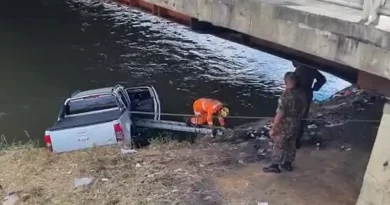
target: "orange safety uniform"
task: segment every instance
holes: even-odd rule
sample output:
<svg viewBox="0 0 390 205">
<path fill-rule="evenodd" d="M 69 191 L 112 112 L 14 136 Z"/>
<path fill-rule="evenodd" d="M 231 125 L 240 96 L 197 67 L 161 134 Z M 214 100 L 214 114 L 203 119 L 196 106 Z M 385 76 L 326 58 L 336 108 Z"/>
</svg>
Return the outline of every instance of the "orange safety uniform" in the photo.
<svg viewBox="0 0 390 205">
<path fill-rule="evenodd" d="M 195 116 L 191 118 L 191 122 L 192 124 L 201 125 L 207 122 L 209 126 L 213 126 L 213 115 L 218 114 L 218 119 L 221 126 L 225 126 L 224 118 L 218 113 L 221 109 L 223 108 L 223 104 L 220 101 L 211 99 L 204 98 L 200 98 L 194 102 L 193 107 L 194 112 Z"/>
</svg>

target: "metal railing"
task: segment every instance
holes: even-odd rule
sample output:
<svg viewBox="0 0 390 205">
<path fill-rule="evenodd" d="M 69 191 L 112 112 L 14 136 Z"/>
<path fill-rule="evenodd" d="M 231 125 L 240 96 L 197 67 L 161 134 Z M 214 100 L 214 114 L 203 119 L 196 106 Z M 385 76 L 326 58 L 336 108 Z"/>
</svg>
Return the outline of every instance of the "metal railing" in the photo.
<svg viewBox="0 0 390 205">
<path fill-rule="evenodd" d="M 356 9 L 363 10 L 363 5 L 364 1 L 374 1 L 372 0 L 318 0 L 320 1 L 334 4 L 347 7 Z M 384 5 L 380 7 L 379 12 L 379 14 L 383 15 L 390 16 L 390 0 L 386 0 Z M 375 0 L 378 1 L 382 1 L 380 0 Z"/>
</svg>

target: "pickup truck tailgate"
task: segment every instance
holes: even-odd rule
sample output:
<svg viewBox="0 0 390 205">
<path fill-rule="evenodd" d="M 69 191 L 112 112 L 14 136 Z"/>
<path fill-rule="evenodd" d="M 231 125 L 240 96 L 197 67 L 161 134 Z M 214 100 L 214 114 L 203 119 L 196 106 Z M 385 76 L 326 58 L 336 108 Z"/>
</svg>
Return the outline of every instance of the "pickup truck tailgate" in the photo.
<svg viewBox="0 0 390 205">
<path fill-rule="evenodd" d="M 63 130 L 58 130 L 50 131 L 51 142 L 54 152 L 63 152 L 83 149 L 88 148 L 95 146 L 109 145 L 117 143 L 116 137 L 114 129 L 114 121 L 108 122 L 86 126 L 65 129 Z"/>
</svg>

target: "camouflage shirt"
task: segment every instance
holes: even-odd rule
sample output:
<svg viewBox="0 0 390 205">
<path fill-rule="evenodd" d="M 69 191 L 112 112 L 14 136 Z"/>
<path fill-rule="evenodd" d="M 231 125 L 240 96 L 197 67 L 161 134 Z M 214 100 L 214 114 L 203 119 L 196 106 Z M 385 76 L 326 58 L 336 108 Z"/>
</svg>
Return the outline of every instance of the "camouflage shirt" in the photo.
<svg viewBox="0 0 390 205">
<path fill-rule="evenodd" d="M 300 126 L 301 120 L 307 105 L 306 94 L 302 89 L 295 88 L 291 89 L 287 89 L 283 92 L 278 101 L 277 113 L 283 112 L 283 117 L 279 125 L 276 129 L 280 132 L 284 134 L 291 134 L 296 128 Z"/>
</svg>

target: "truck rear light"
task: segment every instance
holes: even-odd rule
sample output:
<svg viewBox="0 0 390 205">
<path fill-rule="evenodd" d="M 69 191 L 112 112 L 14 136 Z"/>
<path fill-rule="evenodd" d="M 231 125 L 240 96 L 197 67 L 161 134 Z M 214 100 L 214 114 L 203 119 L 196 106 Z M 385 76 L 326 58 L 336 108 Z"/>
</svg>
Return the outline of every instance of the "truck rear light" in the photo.
<svg viewBox="0 0 390 205">
<path fill-rule="evenodd" d="M 123 141 L 124 139 L 124 135 L 123 130 L 120 124 L 118 123 L 119 124 L 114 124 L 114 129 L 117 141 Z"/>
<path fill-rule="evenodd" d="M 49 151 L 53 151 L 52 147 L 51 136 L 49 135 L 45 135 L 44 138 L 45 143 L 47 148 Z"/>
</svg>

